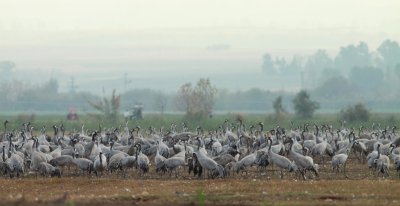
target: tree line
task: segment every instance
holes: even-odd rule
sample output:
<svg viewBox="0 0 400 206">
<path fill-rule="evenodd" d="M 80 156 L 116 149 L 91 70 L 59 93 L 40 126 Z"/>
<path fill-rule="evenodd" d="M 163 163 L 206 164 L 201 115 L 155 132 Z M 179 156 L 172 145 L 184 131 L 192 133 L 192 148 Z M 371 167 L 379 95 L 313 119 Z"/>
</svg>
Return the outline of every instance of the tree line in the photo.
<svg viewBox="0 0 400 206">
<path fill-rule="evenodd" d="M 382 42 L 376 50 L 370 50 L 369 46 L 364 42 L 340 47 L 339 51 L 336 56 L 331 57 L 326 50 L 320 49 L 310 56 L 300 56 L 296 55 L 290 60 L 280 57 L 274 57 L 267 52 L 263 57 L 262 69 L 270 80 L 284 81 L 287 85 L 300 83 L 302 89 L 312 90 L 313 94 L 318 97 L 335 99 L 340 98 L 344 99 L 350 97 L 364 99 L 371 99 L 382 93 L 386 94 L 385 98 L 389 98 L 400 95 L 398 88 L 400 85 L 400 47 L 398 42 L 389 39 Z"/>
<path fill-rule="evenodd" d="M 297 88 L 304 89 L 318 104 L 319 111 L 338 111 L 350 105 L 355 105 L 361 102 L 371 109 L 384 108 L 396 110 L 398 106 L 398 99 L 400 95 L 400 46 L 396 41 L 386 40 L 375 50 L 371 51 L 366 43 L 362 42 L 341 47 L 339 53 L 331 58 L 325 50 L 319 50 L 309 57 L 294 56 L 291 60 L 266 54 L 263 58 L 262 68 L 266 73 L 266 81 L 276 81 L 281 85 L 289 85 L 294 84 Z M 144 111 L 158 112 L 162 113 L 166 111 L 172 112 L 179 111 L 194 115 L 207 116 L 217 111 L 228 112 L 242 111 L 247 112 L 272 112 L 281 106 L 280 113 L 289 112 L 294 113 L 293 101 L 298 93 L 291 91 L 270 91 L 265 88 L 255 88 L 246 90 L 232 91 L 222 88 L 217 88 L 207 79 L 201 79 L 197 82 L 189 82 L 183 85 L 174 92 L 168 93 L 150 89 L 132 89 L 123 93 L 116 91 L 121 97 L 119 101 L 121 111 L 128 109 L 137 103 L 144 104 Z M 68 111 L 68 107 L 76 107 L 80 111 L 94 111 L 93 107 L 88 102 L 98 102 L 111 93 L 110 89 L 99 95 L 86 92 L 70 92 L 62 93 L 58 91 L 59 84 L 57 78 L 51 78 L 36 85 L 29 84 L 22 80 L 7 80 L 7 74 L 10 74 L 15 66 L 15 62 L 3 61 L 0 65 L 1 80 L 0 85 L 0 111 Z M 203 101 L 212 98 L 213 107 Z"/>
<path fill-rule="evenodd" d="M 279 91 L 270 91 L 258 88 L 241 91 L 230 91 L 225 89 L 217 88 L 213 85 L 209 79 L 201 79 L 197 82 L 187 83 L 178 88 L 176 92 L 170 93 L 148 89 L 138 89 L 128 90 L 125 94 L 118 91 L 106 90 L 100 95 L 95 95 L 87 92 L 63 93 L 59 92 L 57 88 L 58 83 L 56 79 L 51 79 L 41 85 L 25 85 L 18 81 L 14 81 L 0 84 L 0 112 L 56 112 L 60 113 L 67 112 L 69 108 L 74 107 L 80 112 L 92 112 L 97 110 L 89 103 L 97 103 L 102 101 L 104 105 L 112 103 L 103 101 L 113 92 L 115 96 L 119 95 L 118 101 L 119 111 L 124 111 L 137 104 L 143 105 L 144 112 L 156 112 L 160 113 L 169 112 L 182 112 L 190 114 L 193 116 L 207 116 L 216 112 L 237 112 L 272 113 L 278 109 L 282 113 L 296 113 L 292 103 L 298 93 Z M 331 111 L 339 111 L 347 106 L 362 102 L 371 109 L 388 108 L 398 108 L 398 102 L 396 98 L 391 99 L 387 98 L 377 99 L 379 98 L 359 100 L 356 95 L 349 99 L 341 98 L 333 99 L 325 97 L 325 95 L 334 95 L 335 92 L 340 93 L 347 92 L 343 90 L 336 91 L 332 87 L 332 92 L 318 95 L 317 90 L 307 90 L 307 95 L 312 96 L 313 100 L 319 103 L 318 107 L 322 112 Z M 344 87 L 347 86 L 337 80 L 337 87 Z"/>
</svg>

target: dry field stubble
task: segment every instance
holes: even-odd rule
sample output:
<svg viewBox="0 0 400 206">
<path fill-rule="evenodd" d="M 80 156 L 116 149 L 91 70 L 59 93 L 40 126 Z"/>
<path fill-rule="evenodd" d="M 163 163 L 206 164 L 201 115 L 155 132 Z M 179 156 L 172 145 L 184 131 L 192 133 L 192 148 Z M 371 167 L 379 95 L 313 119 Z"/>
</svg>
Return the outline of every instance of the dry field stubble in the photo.
<svg viewBox="0 0 400 206">
<path fill-rule="evenodd" d="M 351 159 L 348 168 L 348 179 L 342 175 L 337 176 L 329 166 L 321 168 L 320 176 L 311 180 L 296 180 L 292 174 L 288 174 L 281 180 L 278 172 L 274 172 L 274 168 L 270 168 L 265 172 L 258 172 L 254 169 L 243 175 L 237 175 L 223 179 L 205 179 L 200 180 L 187 176 L 186 172 L 182 171 L 183 177 L 178 178 L 166 176 L 160 177 L 152 172 L 142 179 L 135 172 L 131 171 L 130 176 L 124 179 L 117 175 L 105 175 L 101 178 L 67 175 L 61 178 L 47 178 L 31 176 L 18 179 L 0 178 L 1 205 L 109 205 L 113 204 L 124 205 L 251 205 L 400 205 L 400 181 L 393 169 L 389 178 L 378 178 L 372 175 L 365 164 L 358 164 L 356 159 Z"/>
</svg>

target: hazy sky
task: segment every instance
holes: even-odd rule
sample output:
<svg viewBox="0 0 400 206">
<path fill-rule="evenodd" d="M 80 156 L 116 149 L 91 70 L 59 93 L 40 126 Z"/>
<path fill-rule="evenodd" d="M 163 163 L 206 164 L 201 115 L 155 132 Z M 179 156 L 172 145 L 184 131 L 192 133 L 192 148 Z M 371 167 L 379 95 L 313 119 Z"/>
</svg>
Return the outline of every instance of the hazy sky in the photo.
<svg viewBox="0 0 400 206">
<path fill-rule="evenodd" d="M 269 52 L 275 55 L 288 56 L 296 54 L 309 54 L 320 48 L 326 48 L 333 56 L 341 46 L 366 41 L 373 50 L 385 39 L 400 40 L 400 0 L 383 0 L 377 1 L 353 0 L 201 0 L 86 0 L 0 0 L 0 59 L 16 61 L 19 69 L 29 69 L 36 68 L 80 71 L 107 70 L 119 69 L 143 74 L 147 71 L 180 71 L 184 70 L 197 71 L 217 71 L 221 73 L 231 66 L 238 71 L 246 69 L 255 73 L 261 73 L 260 67 L 262 54 Z M 204 66 L 194 66 L 194 62 Z"/>
<path fill-rule="evenodd" d="M 87 41 L 79 42 L 79 36 L 91 38 L 121 34 L 134 36 L 142 41 L 136 44 L 116 38 L 107 39 L 109 45 L 128 44 L 142 47 L 179 45 L 188 47 L 192 45 L 220 43 L 220 39 L 232 42 L 221 42 L 245 48 L 264 47 L 263 41 L 256 46 L 249 39 L 265 36 L 270 39 L 283 35 L 292 46 L 288 46 L 283 42 L 278 45 L 273 45 L 273 49 L 285 48 L 304 49 L 304 45 L 310 45 L 306 38 L 312 36 L 315 40 L 314 44 L 322 48 L 333 49 L 329 41 L 336 43 L 338 37 L 334 38 L 330 35 L 339 35 L 345 41 L 365 41 L 373 46 L 378 45 L 378 39 L 385 38 L 397 38 L 400 34 L 400 1 L 396 0 L 367 1 L 363 0 L 271 0 L 161 0 L 40 0 L 0 0 L 0 45 L 40 45 L 49 44 L 56 45 L 73 41 L 83 45 L 88 44 L 101 45 L 106 43 L 100 40 L 92 42 Z M 320 43 L 321 39 L 325 42 L 326 46 Z M 67 39 L 63 36 L 73 36 Z M 292 44 L 293 38 L 296 43 Z M 166 32 L 168 37 L 164 38 Z"/>
<path fill-rule="evenodd" d="M 146 0 L 139 1 L 133 0 L 13 0 L 1 0 L 0 5 L 0 20 L 2 29 L 13 30 L 75 30 L 100 29 L 104 30 L 117 29 L 169 28 L 224 27 L 264 27 L 292 29 L 337 28 L 351 28 L 357 30 L 369 32 L 399 32 L 400 28 L 397 24 L 400 19 L 399 10 L 400 2 L 396 0 L 367 1 L 363 0 L 276 0 L 271 1 L 263 0 Z"/>
</svg>

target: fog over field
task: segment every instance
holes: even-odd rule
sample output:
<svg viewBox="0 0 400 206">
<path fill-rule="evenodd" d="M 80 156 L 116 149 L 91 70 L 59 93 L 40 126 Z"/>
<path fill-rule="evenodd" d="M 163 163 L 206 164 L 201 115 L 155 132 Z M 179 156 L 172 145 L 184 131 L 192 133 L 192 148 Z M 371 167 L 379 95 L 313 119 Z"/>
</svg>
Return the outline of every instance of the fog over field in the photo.
<svg viewBox="0 0 400 206">
<path fill-rule="evenodd" d="M 271 84 L 266 81 L 266 75 L 261 69 L 263 53 L 269 52 L 275 55 L 291 59 L 293 55 L 305 56 L 310 55 L 320 48 L 324 48 L 333 56 L 337 54 L 340 47 L 345 44 L 359 43 L 351 40 L 352 34 L 351 29 L 338 29 L 331 32 L 327 30 L 308 30 L 303 32 L 304 38 L 298 35 L 296 30 L 285 31 L 265 28 L 266 29 L 256 28 L 258 35 L 246 34 L 247 28 L 215 29 L 211 28 L 191 29 L 182 28 L 175 33 L 167 29 L 153 29 L 149 31 L 138 31 L 139 35 L 133 31 L 104 32 L 78 31 L 49 32 L 52 33 L 42 41 L 40 33 L 34 43 L 25 43 L 28 45 L 5 45 L 0 48 L 3 60 L 12 59 L 16 64 L 15 72 L 17 76 L 23 76 L 26 72 L 35 71 L 46 75 L 29 75 L 35 83 L 52 76 L 60 80 L 60 91 L 67 91 L 69 79 L 72 75 L 80 86 L 79 90 L 95 92 L 99 90 L 99 86 L 122 88 L 124 86 L 116 84 L 122 80 L 125 72 L 132 81 L 128 88 L 148 88 L 175 91 L 177 87 L 188 81 L 193 81 L 201 77 L 209 77 L 219 87 L 235 90 L 258 87 L 266 89 L 276 90 L 282 88 L 292 90 L 297 88 L 286 88 L 282 85 Z M 370 45 L 390 37 L 388 34 L 364 34 L 367 38 Z M 323 42 L 324 37 L 313 32 L 328 36 L 329 41 Z M 141 41 L 148 42 L 150 45 L 142 45 Z M 11 31 L 4 31 L 6 36 Z M 294 42 L 301 40 L 308 42 Z M 238 78 L 242 81 L 233 81 Z M 297 84 L 300 86 L 300 77 Z M 157 33 L 161 39 L 157 39 Z M 169 33 L 164 36 L 164 32 Z M 192 38 L 195 42 L 190 42 Z"/>
<path fill-rule="evenodd" d="M 328 68 L 351 80 L 349 73 L 353 67 L 373 67 L 382 70 L 384 82 L 395 82 L 399 79 L 388 79 L 391 75 L 390 70 L 396 71 L 396 62 L 389 64 L 378 49 L 387 40 L 397 43 L 400 39 L 399 14 L 400 2 L 393 0 L 381 2 L 377 1 L 367 2 L 359 0 L 341 1 L 318 1 L 314 0 L 298 1 L 289 0 L 279 1 L 231 1 L 227 0 L 213 1 L 201 1 L 197 0 L 185 1 L 172 0 L 168 1 L 132 1 L 122 0 L 117 2 L 92 0 L 83 1 L 56 1 L 46 0 L 30 1 L 16 0 L 0 2 L 0 62 L 8 61 L 13 63 L 13 67 L 8 70 L 1 68 L 1 83 L 17 80 L 29 85 L 39 85 L 51 79 L 57 80 L 59 93 L 69 93 L 72 87 L 76 92 L 89 92 L 100 96 L 104 88 L 108 91 L 114 89 L 122 93 L 135 89 L 150 89 L 171 94 L 176 92 L 181 85 L 188 82 L 195 83 L 200 77 L 209 78 L 218 89 L 225 89 L 232 92 L 258 89 L 279 92 L 296 92 L 302 89 L 314 90 L 322 85 L 329 77 L 322 72 Z M 350 64 L 348 60 L 357 59 L 349 55 L 345 63 L 340 63 L 340 55 L 365 53 L 360 55 L 359 63 Z M 269 69 L 265 58 L 266 54 L 270 55 L 274 65 Z M 310 61 L 315 53 L 317 63 Z M 398 46 L 394 45 L 389 53 L 396 50 Z M 348 53 L 342 48 L 351 48 Z M 333 62 L 329 64 L 323 63 L 325 60 Z"/>
</svg>

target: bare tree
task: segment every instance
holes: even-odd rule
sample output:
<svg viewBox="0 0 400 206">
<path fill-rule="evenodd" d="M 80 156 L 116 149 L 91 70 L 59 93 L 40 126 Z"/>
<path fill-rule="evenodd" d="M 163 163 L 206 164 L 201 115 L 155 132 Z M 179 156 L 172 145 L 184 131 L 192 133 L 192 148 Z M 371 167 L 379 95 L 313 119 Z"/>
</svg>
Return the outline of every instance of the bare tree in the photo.
<svg viewBox="0 0 400 206">
<path fill-rule="evenodd" d="M 278 96 L 280 97 L 277 97 L 273 103 L 273 107 L 275 111 L 275 114 L 276 118 L 281 118 L 284 113 L 286 112 L 284 108 L 283 109 L 282 100 L 282 96 Z"/>
<path fill-rule="evenodd" d="M 177 108 L 181 110 L 187 111 L 186 112 L 186 114 L 188 114 L 192 113 L 193 108 L 191 107 L 193 106 L 192 99 L 193 89 L 191 83 L 187 83 L 183 85 L 182 85 L 177 93 L 176 100 L 175 98 Z"/>
<path fill-rule="evenodd" d="M 201 78 L 196 84 L 193 88 L 191 83 L 187 83 L 181 86 L 177 94 L 176 101 L 177 107 L 182 110 L 186 110 L 186 115 L 194 117 L 204 117 L 211 114 L 215 101 L 215 97 L 217 93 L 216 87 L 212 85 L 209 79 L 205 79 Z"/>
<path fill-rule="evenodd" d="M 114 89 L 110 98 L 109 99 L 104 96 L 103 98 L 97 101 L 88 101 L 89 105 L 90 105 L 95 109 L 101 112 L 104 116 L 106 118 L 112 121 L 114 121 L 117 119 L 119 111 L 120 105 L 120 95 L 118 95 L 116 94 L 116 90 Z M 104 94 L 104 89 L 103 92 Z"/>
</svg>

